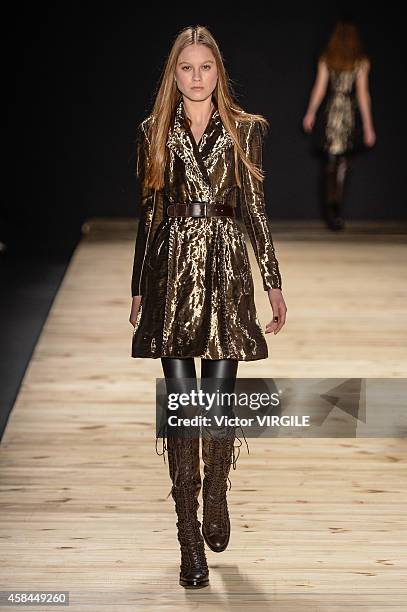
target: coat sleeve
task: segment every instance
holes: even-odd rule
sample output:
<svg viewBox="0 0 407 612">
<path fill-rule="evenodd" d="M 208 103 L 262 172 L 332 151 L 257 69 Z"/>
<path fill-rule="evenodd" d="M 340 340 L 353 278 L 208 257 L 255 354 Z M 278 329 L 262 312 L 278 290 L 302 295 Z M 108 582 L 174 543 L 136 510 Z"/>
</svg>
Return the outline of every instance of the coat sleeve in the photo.
<svg viewBox="0 0 407 612">
<path fill-rule="evenodd" d="M 242 161 L 240 161 L 240 173 L 242 185 L 240 199 L 242 217 L 252 244 L 262 277 L 264 290 L 271 288 L 282 288 L 282 281 L 273 243 L 270 222 L 266 212 L 263 182 L 254 177 Z M 254 162 L 257 167 L 262 168 L 262 159 L 263 137 L 259 122 L 254 121 L 249 123 L 248 129 L 244 131 L 243 149 L 250 160 Z"/>
<path fill-rule="evenodd" d="M 149 153 L 149 142 L 142 124 L 139 124 L 136 137 L 136 167 L 137 189 L 137 200 L 139 204 L 139 218 L 137 234 L 135 243 L 132 276 L 131 281 L 131 290 L 132 296 L 144 295 L 145 285 L 148 269 L 145 265 L 149 249 L 153 241 L 154 235 L 158 225 L 163 217 L 163 195 L 162 190 L 158 191 L 150 187 L 145 187 L 143 181 L 147 157 Z"/>
</svg>

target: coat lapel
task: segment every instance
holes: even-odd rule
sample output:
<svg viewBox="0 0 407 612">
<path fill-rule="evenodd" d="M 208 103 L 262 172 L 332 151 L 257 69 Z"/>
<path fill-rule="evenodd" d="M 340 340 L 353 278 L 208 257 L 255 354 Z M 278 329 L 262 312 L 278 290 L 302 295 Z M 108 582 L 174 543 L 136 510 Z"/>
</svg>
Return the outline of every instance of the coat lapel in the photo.
<svg viewBox="0 0 407 612">
<path fill-rule="evenodd" d="M 189 127 L 184 110 L 182 97 L 177 106 L 173 125 L 167 140 L 167 146 L 183 160 L 189 171 L 194 171 L 198 176 L 203 189 L 209 199 L 213 201 L 213 192 L 208 171 L 213 167 L 223 150 L 233 145 L 233 140 L 224 127 L 217 109 L 213 112 L 203 135 L 198 145 Z"/>
</svg>

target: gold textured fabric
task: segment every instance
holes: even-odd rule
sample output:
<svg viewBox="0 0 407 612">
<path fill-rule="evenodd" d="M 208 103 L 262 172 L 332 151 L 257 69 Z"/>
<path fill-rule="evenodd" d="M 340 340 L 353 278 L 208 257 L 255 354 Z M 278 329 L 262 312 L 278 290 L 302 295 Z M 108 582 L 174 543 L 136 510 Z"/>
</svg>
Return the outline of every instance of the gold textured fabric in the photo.
<svg viewBox="0 0 407 612">
<path fill-rule="evenodd" d="M 167 217 L 167 205 L 178 202 L 206 201 L 232 205 L 236 209 L 240 200 L 240 212 L 248 231 L 266 290 L 270 287 L 283 288 L 272 239 L 270 222 L 266 214 L 263 183 L 255 178 L 240 160 L 241 191 L 236 182 L 234 168 L 233 141 L 223 125 L 218 110 L 214 110 L 200 141 L 196 142 L 186 118 L 182 97 L 177 105 L 167 141 L 169 160 L 166 167 L 164 189 L 157 191 L 143 186 L 142 178 L 149 149 L 146 128 L 152 117 L 147 117 L 139 126 L 137 156 L 141 213 L 135 247 L 131 287 L 133 296 L 142 295 L 132 341 L 132 357 L 200 357 L 208 359 L 234 359 L 249 361 L 268 357 L 267 344 L 258 320 L 254 300 L 254 285 L 244 235 L 235 218 L 226 216 L 194 218 L 190 217 Z M 243 122 L 238 121 L 238 127 L 242 145 L 252 160 L 261 168 L 262 160 L 262 134 L 258 121 Z"/>
<path fill-rule="evenodd" d="M 324 121 L 325 129 L 324 140 L 322 148 L 328 153 L 335 155 L 347 153 L 359 146 L 360 133 L 360 126 L 357 124 L 358 114 L 356 95 L 356 78 L 360 65 L 358 62 L 353 70 L 335 71 L 329 67 L 329 85 L 324 114 Z"/>
</svg>

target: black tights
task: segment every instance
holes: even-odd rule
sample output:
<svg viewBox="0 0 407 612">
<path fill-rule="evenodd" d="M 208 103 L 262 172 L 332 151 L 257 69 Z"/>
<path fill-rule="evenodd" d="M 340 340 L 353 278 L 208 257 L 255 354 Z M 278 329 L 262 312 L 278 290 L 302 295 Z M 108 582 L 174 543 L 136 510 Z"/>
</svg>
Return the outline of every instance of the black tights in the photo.
<svg viewBox="0 0 407 612">
<path fill-rule="evenodd" d="M 199 437 L 202 432 L 203 437 L 232 437 L 237 441 L 237 445 L 232 448 L 232 465 L 235 470 L 242 442 L 236 434 L 236 427 L 228 424 L 217 424 L 215 417 L 231 417 L 235 416 L 233 409 L 233 400 L 229 403 L 214 401 L 208 412 L 203 405 L 192 406 L 189 404 L 179 407 L 175 410 L 169 410 L 168 397 L 170 393 L 190 393 L 192 389 L 197 390 L 197 382 L 194 358 L 179 358 L 161 357 L 162 364 L 167 390 L 167 400 L 166 417 L 174 415 L 178 417 L 190 418 L 196 416 L 208 416 L 211 420 L 209 424 L 195 427 L 183 427 L 182 431 L 167 424 L 164 418 L 163 447 L 161 454 L 157 448 L 158 434 L 156 440 L 156 453 L 162 455 L 165 463 L 165 451 L 169 449 L 165 445 L 165 435 L 170 444 L 171 436 Z M 203 393 L 213 394 L 216 399 L 220 396 L 216 393 L 234 393 L 238 364 L 238 360 L 228 359 L 215 360 L 201 359 L 201 384 L 200 388 Z M 249 454 L 249 447 L 243 429 L 239 426 L 247 448 Z"/>
<path fill-rule="evenodd" d="M 229 359 L 212 360 L 208 359 L 201 359 L 201 384 L 200 388 L 203 393 L 214 394 L 215 399 L 219 397 L 218 393 L 233 393 L 235 384 L 239 360 Z M 190 393 L 193 389 L 198 391 L 194 357 L 180 358 L 162 357 L 161 360 L 168 394 L 173 393 Z M 168 410 L 168 413 L 179 417 L 190 418 L 198 415 L 211 416 L 210 430 L 215 431 L 220 428 L 219 422 L 215 422 L 215 415 L 219 418 L 226 415 L 231 416 L 233 412 L 233 402 L 225 404 L 220 401 L 214 401 L 209 410 L 205 410 L 205 406 L 188 403 L 184 406 L 180 406 L 175 410 Z M 197 434 L 198 428 L 190 428 L 191 432 Z"/>
<path fill-rule="evenodd" d="M 214 377 L 219 378 L 236 378 L 238 366 L 238 360 L 230 359 L 221 359 L 217 360 L 201 359 L 201 378 L 208 378 Z M 183 377 L 196 378 L 195 361 L 193 357 L 183 358 L 161 357 L 161 361 L 165 378 L 179 378 Z"/>
<path fill-rule="evenodd" d="M 333 155 L 329 153 L 324 164 L 324 172 L 325 198 L 327 203 L 332 204 L 342 205 L 343 201 L 345 180 L 348 173 L 349 165 L 349 157 L 345 154 Z"/>
</svg>

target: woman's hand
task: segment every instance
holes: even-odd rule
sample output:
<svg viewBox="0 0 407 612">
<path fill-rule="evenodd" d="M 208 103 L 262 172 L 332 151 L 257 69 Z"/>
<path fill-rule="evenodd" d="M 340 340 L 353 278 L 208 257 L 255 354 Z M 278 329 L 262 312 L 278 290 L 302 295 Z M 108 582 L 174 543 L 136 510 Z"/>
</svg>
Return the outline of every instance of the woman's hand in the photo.
<svg viewBox="0 0 407 612">
<path fill-rule="evenodd" d="M 274 335 L 278 333 L 285 323 L 286 319 L 286 315 L 287 309 L 281 290 L 277 288 L 269 288 L 268 291 L 269 300 L 272 307 L 273 312 L 273 321 L 267 324 L 266 327 L 265 333 L 269 333 L 274 331 Z M 277 320 L 274 320 L 276 318 L 277 316 Z"/>
<path fill-rule="evenodd" d="M 365 128 L 364 131 L 364 143 L 366 146 L 371 147 L 375 144 L 376 140 L 376 135 L 373 127 L 368 126 L 370 127 Z"/>
<path fill-rule="evenodd" d="M 140 304 L 142 297 L 143 296 L 133 296 L 132 301 L 131 311 L 129 319 L 129 322 L 135 327 L 136 322 Z"/>
<path fill-rule="evenodd" d="M 304 131 L 308 133 L 311 132 L 315 121 L 315 113 L 311 112 L 307 112 L 303 120 L 303 125 Z"/>
</svg>

